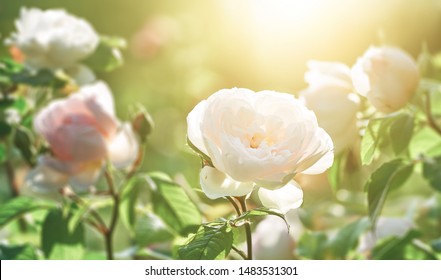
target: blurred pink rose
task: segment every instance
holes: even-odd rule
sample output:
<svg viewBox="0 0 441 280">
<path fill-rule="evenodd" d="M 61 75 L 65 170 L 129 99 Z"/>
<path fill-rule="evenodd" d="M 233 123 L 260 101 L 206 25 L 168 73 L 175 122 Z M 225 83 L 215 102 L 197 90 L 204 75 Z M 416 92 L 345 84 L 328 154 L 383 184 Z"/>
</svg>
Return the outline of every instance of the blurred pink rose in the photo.
<svg viewBox="0 0 441 280">
<path fill-rule="evenodd" d="M 35 131 L 43 137 L 48 143 L 53 154 L 39 157 L 38 166 L 28 174 L 27 180 L 30 185 L 41 190 L 54 190 L 69 185 L 78 190 L 85 190 L 96 182 L 103 169 L 104 164 L 107 158 L 118 168 L 123 168 L 128 166 L 136 159 L 138 151 L 138 143 L 130 125 L 126 123 L 120 123 L 115 115 L 114 104 L 110 90 L 104 82 L 97 82 L 91 85 L 82 87 L 78 92 L 65 99 L 53 101 L 45 108 L 38 113 L 34 121 Z"/>
<path fill-rule="evenodd" d="M 177 37 L 178 33 L 177 24 L 174 19 L 166 16 L 157 16 L 145 22 L 145 24 L 133 35 L 131 42 L 131 49 L 132 53 L 136 58 L 141 59 L 149 59 L 155 56 L 168 44 Z"/>
</svg>

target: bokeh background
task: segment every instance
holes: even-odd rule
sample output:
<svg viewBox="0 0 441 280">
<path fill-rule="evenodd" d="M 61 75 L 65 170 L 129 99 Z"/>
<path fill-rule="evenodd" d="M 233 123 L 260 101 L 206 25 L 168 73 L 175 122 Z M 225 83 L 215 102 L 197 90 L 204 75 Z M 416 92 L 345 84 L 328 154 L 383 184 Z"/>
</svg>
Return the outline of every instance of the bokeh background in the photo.
<svg viewBox="0 0 441 280">
<path fill-rule="evenodd" d="M 98 73 L 99 77 L 107 81 L 113 89 L 119 115 L 127 118 L 129 105 L 138 102 L 144 104 L 153 116 L 156 127 L 150 139 L 148 155 L 144 164 L 146 169 L 153 170 L 160 169 L 172 174 L 183 173 L 192 184 L 198 181 L 195 167 L 199 164 L 198 158 L 193 156 L 185 144 L 186 116 L 196 103 L 221 88 L 244 87 L 256 90 L 270 89 L 295 94 L 305 86 L 303 79 L 307 60 L 312 59 L 338 61 L 351 65 L 372 44 L 390 44 L 399 46 L 416 57 L 425 43 L 432 52 L 441 49 L 441 0 L 435 0 L 270 0 L 188 0 L 184 1 L 120 0 L 0 0 L 0 33 L 4 39 L 14 30 L 14 19 L 18 16 L 20 7 L 63 8 L 71 13 L 88 20 L 99 33 L 120 36 L 127 40 L 128 48 L 124 51 L 125 65 L 112 73 Z M 8 51 L 1 47 L 1 55 Z"/>
<path fill-rule="evenodd" d="M 97 73 L 98 77 L 106 81 L 112 87 L 119 117 L 129 118 L 130 105 L 138 102 L 143 104 L 153 116 L 156 126 L 148 141 L 148 148 L 143 170 L 164 170 L 182 183 L 195 187 L 198 183 L 200 161 L 186 145 L 186 115 L 201 100 L 222 88 L 243 87 L 257 91 L 267 89 L 296 94 L 306 86 L 303 78 L 307 61 L 311 59 L 343 62 L 350 66 L 370 45 L 387 44 L 399 46 L 416 58 L 425 45 L 432 53 L 441 50 L 441 0 L 210 0 L 163 0 L 159 1 L 147 0 L 0 0 L 0 34 L 3 41 L 14 29 L 14 20 L 18 17 L 20 7 L 61 8 L 90 22 L 100 34 L 120 36 L 127 40 L 128 46 L 123 52 L 125 63 L 122 67 L 110 73 Z M 321 201 L 331 201 L 335 199 L 330 189 L 323 188 L 313 191 L 305 191 L 305 208 Z M 365 205 L 354 202 L 352 207 L 361 213 L 365 211 Z M 330 222 L 323 218 L 314 224 L 324 228 Z M 6 188 L 1 188 L 0 200 L 4 201 L 8 196 Z M 0 47 L 0 56 L 8 53 L 7 47 Z M 358 176 L 360 187 L 366 179 Z M 343 211 L 339 204 L 335 212 Z"/>
</svg>

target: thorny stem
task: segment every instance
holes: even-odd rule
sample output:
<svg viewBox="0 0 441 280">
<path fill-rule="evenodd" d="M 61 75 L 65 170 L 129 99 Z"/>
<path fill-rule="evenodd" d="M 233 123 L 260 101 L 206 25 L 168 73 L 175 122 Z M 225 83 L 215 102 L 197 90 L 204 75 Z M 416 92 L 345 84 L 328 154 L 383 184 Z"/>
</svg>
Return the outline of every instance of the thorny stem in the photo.
<svg viewBox="0 0 441 280">
<path fill-rule="evenodd" d="M 433 117 L 431 109 L 431 105 L 430 94 L 426 94 L 426 114 L 430 127 L 436 131 L 440 136 L 441 134 L 441 129 L 438 125 Z"/>
<path fill-rule="evenodd" d="M 252 241 L 251 228 L 249 223 L 245 223 L 246 236 L 247 242 L 247 260 L 252 260 Z M 245 196 L 243 196 L 237 198 L 242 208 L 242 213 L 247 211 L 247 207 L 245 199 Z"/>
<path fill-rule="evenodd" d="M 106 170 L 105 172 L 105 176 L 109 189 L 109 191 L 114 201 L 114 202 L 110 224 L 108 230 L 105 234 L 105 238 L 107 257 L 110 260 L 114 259 L 113 258 L 113 248 L 112 239 L 115 228 L 117 223 L 119 210 L 118 212 L 119 206 L 120 198 L 118 193 L 116 192 L 113 179 L 110 173 Z"/>
</svg>

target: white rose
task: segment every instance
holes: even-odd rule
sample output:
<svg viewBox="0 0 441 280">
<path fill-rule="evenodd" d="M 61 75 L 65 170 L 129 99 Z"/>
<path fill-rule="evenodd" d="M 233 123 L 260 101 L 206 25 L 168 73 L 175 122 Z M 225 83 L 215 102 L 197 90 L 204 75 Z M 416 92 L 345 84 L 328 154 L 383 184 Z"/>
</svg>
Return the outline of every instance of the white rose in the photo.
<svg viewBox="0 0 441 280">
<path fill-rule="evenodd" d="M 91 85 L 82 87 L 79 91 L 64 99 L 53 101 L 36 115 L 34 122 L 35 131 L 47 141 L 51 150 L 51 155 L 44 155 L 39 158 L 38 165 L 27 175 L 27 183 L 38 190 L 47 191 L 53 191 L 68 185 L 82 192 L 95 183 L 102 172 L 105 163 L 108 158 L 117 168 L 123 168 L 132 164 L 136 159 L 138 152 L 138 143 L 135 135 L 129 123 L 122 123 L 116 118 L 113 99 L 110 90 L 104 82 L 97 82 Z"/>
<path fill-rule="evenodd" d="M 399 217 L 380 217 L 377 222 L 376 228 L 374 233 L 369 232 L 361 236 L 359 245 L 358 246 L 358 252 L 364 252 L 369 251 L 375 247 L 377 241 L 389 237 L 394 237 L 401 238 L 405 236 L 414 226 L 411 220 L 407 218 Z"/>
<path fill-rule="evenodd" d="M 307 107 L 315 112 L 320 126 L 330 135 L 334 143 L 336 154 L 353 145 L 358 136 L 358 129 L 356 123 L 356 114 L 360 106 L 360 102 L 359 98 L 354 92 L 351 77 L 351 69 L 342 63 L 330 62 L 309 61 L 308 64 L 309 71 L 305 72 L 305 81 L 309 84 L 308 88 L 300 93 L 300 98 L 303 99 Z"/>
<path fill-rule="evenodd" d="M 84 20 L 71 15 L 62 10 L 49 10 L 43 11 L 36 8 L 22 8 L 20 12 L 20 17 L 16 22 L 17 33 L 13 33 L 8 43 L 18 47 L 25 56 L 25 62 L 28 67 L 38 69 L 45 68 L 54 69 L 71 67 L 81 60 L 92 54 L 99 42 L 99 37 L 90 24 Z"/>
<path fill-rule="evenodd" d="M 415 92 L 419 81 L 419 73 L 417 65 L 412 57 L 400 49 L 391 47 L 370 47 L 362 57 L 358 59 L 352 70 L 352 76 L 355 88 L 361 94 L 367 97 L 374 107 L 381 112 L 388 113 L 396 111 L 404 107 L 411 98 Z"/>
<path fill-rule="evenodd" d="M 248 194 L 257 186 L 273 190 L 277 189 L 288 184 L 295 175 L 299 173 L 314 174 L 321 173 L 331 166 L 333 161 L 333 144 L 331 138 L 323 129 L 319 127 L 314 113 L 306 108 L 302 102 L 296 99 L 292 95 L 270 91 L 254 92 L 248 89 L 232 88 L 218 91 L 207 99 L 200 102 L 190 113 L 187 118 L 188 128 L 188 137 L 193 146 L 210 158 L 214 167 L 206 166 L 201 170 L 201 183 L 202 189 L 207 196 L 213 199 L 225 196 L 242 196 Z"/>
</svg>

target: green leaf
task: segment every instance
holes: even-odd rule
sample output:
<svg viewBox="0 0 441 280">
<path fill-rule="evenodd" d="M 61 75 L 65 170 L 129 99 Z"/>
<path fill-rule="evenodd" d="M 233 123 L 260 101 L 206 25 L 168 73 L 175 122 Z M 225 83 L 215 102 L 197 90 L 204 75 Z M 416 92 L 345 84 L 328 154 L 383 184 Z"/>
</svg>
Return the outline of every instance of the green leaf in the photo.
<svg viewBox="0 0 441 280">
<path fill-rule="evenodd" d="M 19 196 L 8 201 L 4 204 L 0 206 L 0 227 L 2 227 L 12 220 L 19 217 L 24 214 L 30 212 L 38 210 L 51 208 L 55 206 L 51 203 L 43 201 L 37 200 L 33 198 L 23 196 Z"/>
<path fill-rule="evenodd" d="M 182 188 L 182 187 L 173 182 L 164 174 L 152 173 L 150 175 L 151 181 L 150 183 L 152 191 L 152 200 L 154 212 L 157 215 L 170 227 L 179 233 L 185 235 L 196 230 L 196 229 L 201 223 L 201 215 L 197 208 Z"/>
<path fill-rule="evenodd" d="M 379 143 L 379 131 L 381 127 L 381 120 L 375 119 L 373 119 L 369 121 L 369 122 L 364 135 L 362 139 L 361 146 L 361 160 L 363 165 L 369 165 L 372 161 L 374 157 L 375 151 Z"/>
<path fill-rule="evenodd" d="M 65 213 L 65 215 L 61 209 L 53 209 L 48 214 L 43 222 L 42 231 L 42 249 L 45 255 L 49 259 L 66 259 L 71 260 L 78 259 L 82 259 L 84 254 L 84 230 L 82 222 L 72 231 L 69 230 L 69 224 L 72 217 L 72 213 Z"/>
<path fill-rule="evenodd" d="M 23 158 L 27 161 L 29 165 L 34 166 L 35 164 L 36 149 L 33 145 L 34 139 L 32 134 L 30 130 L 22 126 L 21 126 L 16 129 L 14 137 L 14 145 L 17 147 L 21 154 Z"/>
<path fill-rule="evenodd" d="M 36 253 L 36 249 L 32 246 L 28 244 L 24 245 L 7 245 L 1 244 L 0 247 L 0 259 L 3 260 L 37 260 L 38 258 L 37 254 Z"/>
<path fill-rule="evenodd" d="M 110 37 L 102 36 L 100 42 L 94 53 L 85 60 L 84 63 L 89 66 L 92 70 L 100 72 L 108 72 L 113 70 L 119 67 L 123 64 L 123 59 L 121 53 L 119 49 L 125 47 L 126 44 L 123 38 Z"/>
<path fill-rule="evenodd" d="M 402 185 L 406 181 L 410 174 L 403 171 L 402 169 L 409 170 L 409 166 L 400 159 L 395 159 L 382 165 L 376 170 L 372 173 L 370 178 L 366 184 L 365 188 L 368 194 L 368 208 L 369 216 L 374 226 L 376 220 L 380 213 L 384 205 L 387 196 L 391 188 L 397 188 Z"/>
<path fill-rule="evenodd" d="M 133 231 L 136 220 L 135 210 L 136 206 L 136 202 L 141 192 L 141 188 L 145 188 L 147 182 L 145 178 L 146 174 L 139 174 L 139 175 L 132 177 L 127 183 L 123 189 L 120 200 L 120 207 L 119 209 L 120 217 L 124 225 L 131 231 Z"/>
<path fill-rule="evenodd" d="M 286 221 L 285 217 L 282 213 L 262 207 L 263 208 L 258 208 L 244 212 L 240 216 L 230 221 L 234 224 L 242 221 L 251 219 L 257 217 L 261 217 L 265 216 L 270 215 L 276 216 L 284 220 L 287 225 L 288 225 Z"/>
<path fill-rule="evenodd" d="M 7 123 L 3 121 L 0 121 L 0 138 L 8 136 L 11 132 L 12 130 L 11 126 Z"/>
<path fill-rule="evenodd" d="M 415 258 L 415 251 L 419 250 L 418 259 L 422 258 L 427 259 L 437 259 L 431 252 L 427 252 L 426 249 L 423 249 L 419 246 L 415 247 L 413 240 L 421 235 L 420 233 L 414 230 L 410 230 L 405 236 L 401 237 L 393 237 L 387 238 L 377 243 L 377 244 L 372 251 L 372 255 L 373 259 L 378 260 L 399 260 Z"/>
<path fill-rule="evenodd" d="M 7 159 L 7 151 L 5 145 L 2 143 L 0 143 L 0 164 L 5 162 Z"/>
<path fill-rule="evenodd" d="M 330 184 L 332 188 L 333 193 L 335 194 L 339 188 L 341 181 L 342 174 L 346 165 L 347 155 L 346 153 L 342 153 L 338 155 L 334 158 L 334 160 L 333 164 L 331 167 L 328 171 L 328 179 Z"/>
<path fill-rule="evenodd" d="M 423 175 L 425 179 L 429 182 L 433 189 L 434 189 L 441 192 L 441 157 L 431 158 L 426 158 L 426 156 L 423 160 Z"/>
<path fill-rule="evenodd" d="M 51 70 L 45 69 L 39 70 L 36 74 L 28 70 L 24 69 L 24 70 L 16 74 L 12 75 L 12 82 L 16 84 L 24 84 L 36 87 L 44 87 L 61 88 L 65 86 L 68 81 L 55 75 Z"/>
<path fill-rule="evenodd" d="M 297 243 L 296 252 L 297 255 L 305 259 L 325 259 L 326 257 L 327 244 L 328 240 L 326 235 L 321 232 L 313 232 L 305 231 Z"/>
<path fill-rule="evenodd" d="M 337 234 L 334 239 L 332 239 L 329 245 L 331 249 L 334 256 L 338 258 L 343 258 L 353 249 L 357 246 L 360 235 L 366 231 L 370 226 L 370 222 L 368 218 L 363 218 L 356 221 L 342 228 Z"/>
<path fill-rule="evenodd" d="M 441 238 L 434 240 L 431 242 L 431 246 L 433 250 L 437 252 L 441 252 Z"/>
<path fill-rule="evenodd" d="M 147 246 L 151 244 L 163 242 L 173 240 L 174 236 L 167 227 L 161 219 L 155 215 L 151 213 L 147 213 L 139 218 L 136 223 L 135 230 L 135 237 L 136 243 L 140 246 Z"/>
<path fill-rule="evenodd" d="M 414 117 L 408 114 L 402 114 L 395 118 L 391 124 L 389 132 L 389 135 L 394 152 L 397 155 L 401 154 L 408 146 L 413 135 L 414 123 Z"/>
<path fill-rule="evenodd" d="M 416 132 L 409 145 L 410 154 L 412 158 L 416 158 L 423 154 L 427 156 L 434 156 L 441 155 L 441 139 L 437 133 L 432 129 L 428 127 L 424 127 Z"/>
<path fill-rule="evenodd" d="M 209 166 L 213 166 L 213 164 L 210 157 L 201 151 L 192 143 L 188 137 L 186 139 L 187 144 L 195 153 L 199 155 L 204 162 L 208 163 Z M 205 166 L 205 163 L 204 164 Z"/>
<path fill-rule="evenodd" d="M 231 228 L 227 222 L 222 224 L 208 224 L 200 226 L 200 227 L 196 234 L 192 235 L 187 243 L 179 248 L 178 253 L 180 259 L 187 260 L 211 260 L 225 258 L 227 257 L 231 249 L 233 242 L 233 233 Z"/>
</svg>

